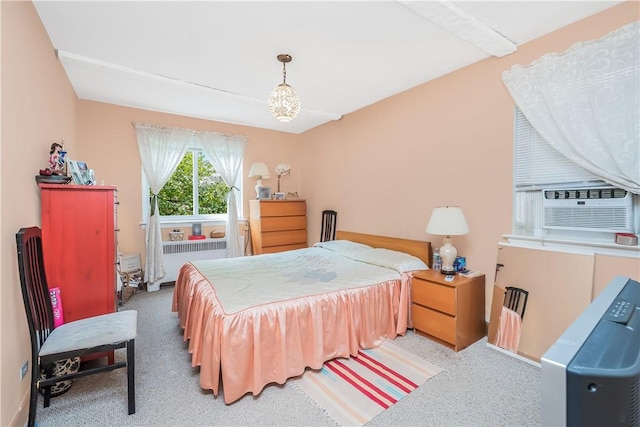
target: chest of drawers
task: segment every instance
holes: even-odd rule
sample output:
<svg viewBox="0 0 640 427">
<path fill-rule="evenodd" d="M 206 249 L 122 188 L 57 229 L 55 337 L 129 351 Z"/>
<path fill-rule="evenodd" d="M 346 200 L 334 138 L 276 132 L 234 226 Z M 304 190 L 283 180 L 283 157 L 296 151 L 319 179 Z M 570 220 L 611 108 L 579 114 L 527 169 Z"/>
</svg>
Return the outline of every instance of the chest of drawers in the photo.
<svg viewBox="0 0 640 427">
<path fill-rule="evenodd" d="M 307 247 L 307 233 L 306 200 L 250 200 L 250 225 L 253 254 L 271 253 Z"/>
</svg>

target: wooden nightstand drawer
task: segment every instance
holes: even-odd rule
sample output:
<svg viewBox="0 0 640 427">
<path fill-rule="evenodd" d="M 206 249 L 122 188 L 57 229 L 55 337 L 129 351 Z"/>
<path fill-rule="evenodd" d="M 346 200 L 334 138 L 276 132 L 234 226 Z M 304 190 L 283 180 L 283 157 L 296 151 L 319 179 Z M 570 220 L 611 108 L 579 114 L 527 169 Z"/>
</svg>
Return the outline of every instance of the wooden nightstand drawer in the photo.
<svg viewBox="0 0 640 427">
<path fill-rule="evenodd" d="M 412 315 L 414 328 L 440 339 L 449 343 L 456 343 L 456 322 L 455 318 L 446 314 L 417 305 L 414 304 L 412 310 Z"/>
<path fill-rule="evenodd" d="M 418 278 L 414 278 L 412 284 L 412 301 L 417 304 L 435 309 L 436 310 L 453 315 L 456 313 L 456 293 L 455 288 L 430 282 L 425 281 Z"/>
</svg>

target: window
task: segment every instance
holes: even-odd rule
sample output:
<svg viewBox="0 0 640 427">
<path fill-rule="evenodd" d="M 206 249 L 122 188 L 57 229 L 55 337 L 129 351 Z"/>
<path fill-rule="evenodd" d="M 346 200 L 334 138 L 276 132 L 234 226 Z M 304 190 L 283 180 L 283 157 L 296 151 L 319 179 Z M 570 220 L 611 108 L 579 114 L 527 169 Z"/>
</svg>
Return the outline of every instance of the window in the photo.
<svg viewBox="0 0 640 427">
<path fill-rule="evenodd" d="M 562 240 L 575 240 L 589 242 L 614 242 L 613 233 L 597 232 L 584 230 L 576 223 L 576 229 L 552 227 L 545 227 L 544 190 L 611 187 L 597 176 L 575 164 L 558 152 L 539 135 L 520 110 L 516 106 L 515 113 L 514 162 L 514 184 L 513 233 L 517 235 L 532 236 L 548 239 L 555 238 Z M 633 232 L 640 230 L 640 196 L 633 195 L 632 217 Z M 576 215 L 576 210 L 564 210 L 563 214 Z M 585 219 L 578 211 L 578 216 L 571 216 L 577 221 Z M 593 212 L 594 217 L 599 213 Z"/>
<path fill-rule="evenodd" d="M 190 149 L 186 153 L 172 176 L 163 187 L 158 196 L 159 211 L 163 222 L 184 222 L 209 220 L 213 221 L 226 219 L 227 209 L 227 197 L 229 189 L 220 175 L 199 149 Z M 143 173 L 143 180 L 147 191 L 142 193 L 151 196 L 151 191 L 147 184 Z M 149 203 L 145 203 L 147 210 Z"/>
</svg>

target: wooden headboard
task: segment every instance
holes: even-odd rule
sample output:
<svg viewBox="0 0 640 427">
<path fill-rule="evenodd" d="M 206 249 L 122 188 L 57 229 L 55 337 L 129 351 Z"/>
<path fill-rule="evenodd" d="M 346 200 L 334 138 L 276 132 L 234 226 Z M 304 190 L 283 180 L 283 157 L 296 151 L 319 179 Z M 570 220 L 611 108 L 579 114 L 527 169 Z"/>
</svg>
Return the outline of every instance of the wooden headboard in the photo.
<svg viewBox="0 0 640 427">
<path fill-rule="evenodd" d="M 432 260 L 432 249 L 430 241 L 424 241 L 383 236 L 359 233 L 337 230 L 336 235 L 336 240 L 347 240 L 368 245 L 377 248 L 384 248 L 404 252 L 412 255 L 423 260 L 429 266 L 431 266 Z"/>
</svg>

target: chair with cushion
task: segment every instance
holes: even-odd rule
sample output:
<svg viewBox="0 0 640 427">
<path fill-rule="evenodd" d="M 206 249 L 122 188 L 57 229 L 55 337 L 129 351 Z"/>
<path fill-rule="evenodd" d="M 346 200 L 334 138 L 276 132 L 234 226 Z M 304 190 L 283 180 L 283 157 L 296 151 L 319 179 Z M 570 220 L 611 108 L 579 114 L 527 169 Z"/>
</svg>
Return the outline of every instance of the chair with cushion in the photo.
<svg viewBox="0 0 640 427">
<path fill-rule="evenodd" d="M 333 210 L 324 210 L 322 213 L 322 218 L 321 239 L 320 237 L 321 242 L 335 240 L 336 232 L 336 228 L 337 212 Z"/>
<path fill-rule="evenodd" d="M 52 306 L 43 262 L 41 230 L 37 227 L 21 228 L 16 235 L 20 281 L 30 334 L 32 355 L 31 387 L 28 426 L 33 427 L 35 423 L 38 392 L 42 389 L 44 396 L 44 407 L 49 407 L 52 386 L 57 383 L 75 378 L 126 367 L 128 392 L 128 414 L 135 414 L 135 385 L 134 381 L 135 351 L 134 341 L 137 335 L 137 312 L 133 310 L 126 310 L 78 320 L 55 327 Z M 107 365 L 84 369 L 58 376 L 53 376 L 54 366 L 58 361 L 113 351 L 122 348 L 126 348 L 126 357 L 124 361 Z M 44 371 L 44 378 L 39 374 Z"/>
</svg>

